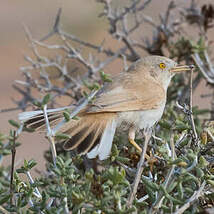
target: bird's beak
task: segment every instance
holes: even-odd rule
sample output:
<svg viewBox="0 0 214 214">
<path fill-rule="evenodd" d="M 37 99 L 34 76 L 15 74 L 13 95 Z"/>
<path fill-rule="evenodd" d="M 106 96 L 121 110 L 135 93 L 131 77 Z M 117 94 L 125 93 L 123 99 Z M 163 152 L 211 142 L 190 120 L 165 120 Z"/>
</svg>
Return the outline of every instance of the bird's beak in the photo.
<svg viewBox="0 0 214 214">
<path fill-rule="evenodd" d="M 170 70 L 172 71 L 170 72 L 175 73 L 184 72 L 192 70 L 194 67 L 194 65 L 178 65 Z"/>
</svg>

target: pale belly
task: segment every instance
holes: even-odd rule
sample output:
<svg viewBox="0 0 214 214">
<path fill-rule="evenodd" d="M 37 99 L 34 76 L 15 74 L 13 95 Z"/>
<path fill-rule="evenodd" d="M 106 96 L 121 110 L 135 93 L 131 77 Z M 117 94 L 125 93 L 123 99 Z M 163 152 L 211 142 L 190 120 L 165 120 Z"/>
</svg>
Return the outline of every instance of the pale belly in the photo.
<svg viewBox="0 0 214 214">
<path fill-rule="evenodd" d="M 156 122 L 159 121 L 162 116 L 164 110 L 165 104 L 164 102 L 164 104 L 159 107 L 161 108 L 149 110 L 143 111 L 138 111 L 122 112 L 118 113 L 118 117 L 117 122 L 118 126 L 124 124 L 124 127 L 128 128 L 131 126 L 135 126 L 137 130 L 138 129 L 143 129 L 150 128 L 155 125 Z"/>
</svg>

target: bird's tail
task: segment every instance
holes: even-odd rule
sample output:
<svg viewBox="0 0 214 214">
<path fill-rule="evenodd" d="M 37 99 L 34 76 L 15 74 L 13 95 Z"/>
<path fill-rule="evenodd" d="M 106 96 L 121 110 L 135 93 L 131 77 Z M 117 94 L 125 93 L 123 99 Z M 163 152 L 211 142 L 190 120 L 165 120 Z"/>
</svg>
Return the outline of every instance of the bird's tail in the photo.
<svg viewBox="0 0 214 214">
<path fill-rule="evenodd" d="M 116 128 L 116 113 L 87 113 L 83 110 L 77 115 L 77 119 L 71 119 L 60 128 L 59 132 L 70 136 L 70 138 L 63 142 L 65 150 L 71 150 L 76 149 L 78 153 L 83 154 L 89 153 L 86 155 L 90 158 L 94 158 L 98 156 L 100 160 L 106 159 L 111 151 L 112 143 Z M 28 128 L 32 128 L 36 130 L 41 131 L 45 130 L 46 126 L 43 113 L 38 111 L 32 112 L 27 115 L 23 115 L 23 112 L 20 116 L 25 120 L 25 123 Z M 53 127 L 57 125 L 63 118 L 63 113 L 65 109 L 60 109 L 56 110 L 47 112 L 50 125 Z"/>
<path fill-rule="evenodd" d="M 43 111 L 41 110 L 37 110 L 33 111 L 30 111 L 19 113 L 18 117 L 20 121 L 21 121 L 27 126 L 25 127 L 33 129 L 36 131 L 44 131 L 46 128 L 46 123 L 44 117 Z M 63 112 L 67 110 L 71 112 L 74 107 L 75 106 L 67 106 L 69 107 L 65 107 L 53 109 L 48 109 L 47 112 L 49 122 L 51 127 L 55 126 L 64 116 L 63 117 Z"/>
<path fill-rule="evenodd" d="M 64 149 L 70 150 L 76 149 L 78 153 L 85 154 L 87 153 L 88 158 L 94 158 L 98 156 L 100 160 L 106 159 L 110 153 L 112 145 L 113 138 L 115 133 L 116 127 L 115 113 L 98 113 L 94 114 L 87 114 L 80 116 L 79 120 L 72 120 L 65 124 L 65 126 L 59 131 L 72 137 L 64 142 Z"/>
</svg>

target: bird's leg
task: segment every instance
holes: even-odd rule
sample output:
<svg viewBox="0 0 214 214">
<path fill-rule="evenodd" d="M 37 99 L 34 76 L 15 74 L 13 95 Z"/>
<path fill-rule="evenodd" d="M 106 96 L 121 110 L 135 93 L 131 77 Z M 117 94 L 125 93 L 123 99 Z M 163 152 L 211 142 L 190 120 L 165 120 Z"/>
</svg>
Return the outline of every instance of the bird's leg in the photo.
<svg viewBox="0 0 214 214">
<path fill-rule="evenodd" d="M 134 127 L 132 127 L 129 129 L 128 138 L 130 143 L 131 143 L 141 154 L 142 150 L 139 145 L 135 142 L 135 133 L 136 131 Z"/>
<path fill-rule="evenodd" d="M 132 204 L 137 191 L 137 190 L 141 177 L 144 167 L 144 164 L 145 156 L 148 144 L 151 137 L 151 130 L 147 130 L 149 131 L 144 131 L 144 134 L 145 138 L 143 150 L 141 154 L 140 160 L 138 164 L 137 171 L 133 185 L 133 187 L 128 200 L 127 205 L 129 208 Z"/>
<path fill-rule="evenodd" d="M 129 130 L 128 137 L 129 141 L 140 153 L 140 154 L 142 153 L 142 149 L 141 148 L 135 141 L 135 133 L 136 131 L 134 127 L 131 127 Z M 147 159 L 149 164 L 151 163 L 150 169 L 151 168 L 152 170 L 154 162 L 158 161 L 151 155 L 153 154 L 150 154 L 150 156 L 146 154 L 145 155 L 146 160 Z"/>
</svg>

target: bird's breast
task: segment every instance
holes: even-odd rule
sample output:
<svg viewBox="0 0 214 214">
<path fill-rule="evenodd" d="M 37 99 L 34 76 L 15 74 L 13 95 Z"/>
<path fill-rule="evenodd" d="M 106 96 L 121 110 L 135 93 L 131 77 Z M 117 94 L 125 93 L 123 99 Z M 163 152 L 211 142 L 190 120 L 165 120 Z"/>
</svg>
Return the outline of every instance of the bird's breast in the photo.
<svg viewBox="0 0 214 214">
<path fill-rule="evenodd" d="M 138 129 L 142 129 L 149 128 L 155 125 L 156 122 L 159 121 L 162 116 L 164 110 L 165 104 L 164 102 L 159 108 L 155 109 L 140 111 L 136 111 L 120 112 L 118 113 L 118 117 L 117 122 L 118 126 L 122 126 L 128 128 L 131 126 L 135 126 L 137 130 Z"/>
</svg>

